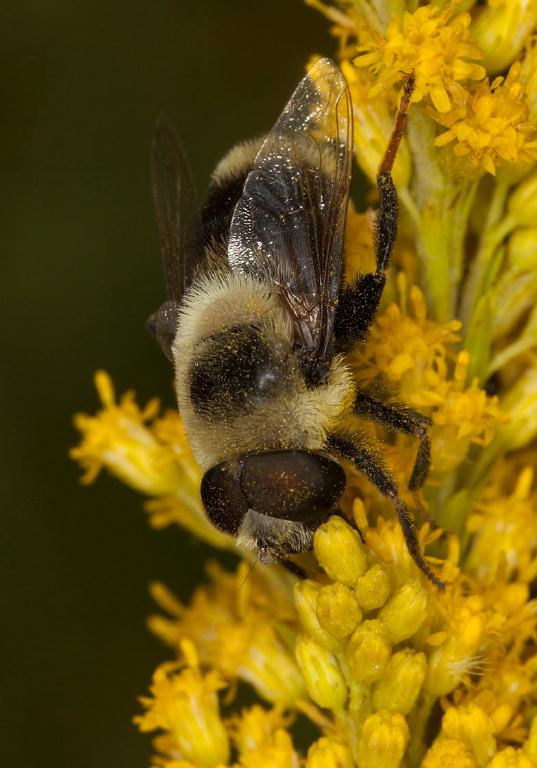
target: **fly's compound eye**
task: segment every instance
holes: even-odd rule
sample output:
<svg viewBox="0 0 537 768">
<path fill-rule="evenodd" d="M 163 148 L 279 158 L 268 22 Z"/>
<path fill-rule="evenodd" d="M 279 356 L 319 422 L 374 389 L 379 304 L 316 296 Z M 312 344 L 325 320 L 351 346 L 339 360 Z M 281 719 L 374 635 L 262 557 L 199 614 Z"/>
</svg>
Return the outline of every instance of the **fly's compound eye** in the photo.
<svg viewBox="0 0 537 768">
<path fill-rule="evenodd" d="M 211 521 L 219 530 L 232 535 L 237 535 L 240 526 L 248 510 L 248 507 L 238 480 L 231 472 L 228 464 L 224 462 L 209 469 L 202 478 L 200 491 L 203 504 Z"/>
<path fill-rule="evenodd" d="M 246 455 L 240 479 L 240 486 L 248 508 L 270 517 L 299 522 L 318 521 L 320 516 L 328 515 L 336 506 L 345 488 L 346 482 L 345 472 L 339 463 L 326 454 L 305 450 L 281 450 Z"/>
</svg>

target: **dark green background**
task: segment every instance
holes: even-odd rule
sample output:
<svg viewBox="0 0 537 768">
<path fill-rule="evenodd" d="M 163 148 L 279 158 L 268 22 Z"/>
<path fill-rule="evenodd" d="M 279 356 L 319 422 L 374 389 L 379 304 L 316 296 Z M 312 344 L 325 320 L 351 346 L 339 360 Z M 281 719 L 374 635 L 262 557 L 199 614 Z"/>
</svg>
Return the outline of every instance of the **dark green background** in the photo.
<svg viewBox="0 0 537 768">
<path fill-rule="evenodd" d="M 300 78 L 310 53 L 333 53 L 325 20 L 296 0 L 209 2 L 178 0 L 95 2 L 56 0 L 25 2 L 2 3 L 0 41 L 1 347 L 1 505 L 0 764 L 19 766 L 147 768 L 150 738 L 139 734 L 129 720 L 139 709 L 134 697 L 146 692 L 153 668 L 169 654 L 145 629 L 144 619 L 153 608 L 146 589 L 150 579 L 163 579 L 185 600 L 201 577 L 207 550 L 175 528 L 156 533 L 148 527 L 138 495 L 104 475 L 90 489 L 78 486 L 79 469 L 67 459 L 67 450 L 78 438 L 70 422 L 74 411 L 94 412 L 98 405 L 92 382 L 93 371 L 102 366 L 112 374 L 119 392 L 134 386 L 143 402 L 156 394 L 173 404 L 170 366 L 144 330 L 144 321 L 164 297 L 148 175 L 149 143 L 156 115 L 164 109 L 174 118 L 189 153 L 200 190 L 214 164 L 233 143 L 269 128 Z"/>
</svg>

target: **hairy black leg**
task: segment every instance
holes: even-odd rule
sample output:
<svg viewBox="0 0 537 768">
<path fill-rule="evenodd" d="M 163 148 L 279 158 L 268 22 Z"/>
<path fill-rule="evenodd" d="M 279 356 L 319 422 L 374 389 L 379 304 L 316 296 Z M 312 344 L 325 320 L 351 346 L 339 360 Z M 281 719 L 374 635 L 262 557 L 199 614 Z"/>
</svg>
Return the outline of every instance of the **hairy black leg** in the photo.
<svg viewBox="0 0 537 768">
<path fill-rule="evenodd" d="M 397 236 L 398 220 L 398 199 L 391 172 L 403 133 L 410 104 L 410 99 L 414 85 L 413 79 L 409 77 L 405 81 L 404 93 L 389 143 L 380 164 L 376 180 L 380 199 L 380 205 L 375 219 L 374 248 L 376 259 L 376 272 L 357 276 L 350 285 L 343 287 L 340 293 L 335 326 L 335 341 L 339 350 L 345 350 L 362 341 L 366 338 L 377 311 L 386 281 L 385 275 Z"/>
<path fill-rule="evenodd" d="M 386 280 L 386 276 L 373 273 L 357 276 L 350 285 L 342 287 L 339 297 L 334 332 L 336 351 L 347 351 L 357 344 L 365 340 L 376 315 Z"/>
<path fill-rule="evenodd" d="M 375 251 L 377 263 L 377 274 L 382 274 L 387 268 L 393 249 L 397 233 L 398 221 L 398 200 L 391 173 L 396 156 L 404 131 L 410 105 L 410 100 L 414 87 L 414 78 L 409 76 L 405 79 L 403 95 L 400 106 L 396 115 L 395 124 L 390 140 L 380 164 L 377 176 L 377 184 L 380 200 L 380 205 L 375 224 Z"/>
<path fill-rule="evenodd" d="M 343 459 L 351 463 L 366 476 L 369 481 L 378 488 L 380 492 L 392 502 L 395 508 L 409 552 L 417 565 L 428 578 L 440 589 L 444 589 L 444 584 L 432 572 L 422 556 L 419 545 L 415 523 L 410 512 L 398 495 L 397 484 L 379 458 L 377 451 L 361 441 L 354 433 L 346 432 L 347 433 L 330 435 L 328 439 L 328 446 Z"/>
<path fill-rule="evenodd" d="M 275 561 L 285 567 L 288 571 L 302 579 L 304 579 L 308 576 L 306 570 L 296 563 L 288 558 L 284 553 L 276 553 L 275 556 Z"/>
<path fill-rule="evenodd" d="M 430 466 L 431 446 L 428 430 L 431 423 L 429 418 L 409 408 L 404 404 L 392 399 L 382 382 L 374 383 L 365 390 L 358 390 L 354 406 L 354 413 L 361 417 L 377 423 L 392 431 L 399 432 L 418 438 L 420 443 L 412 474 L 408 486 L 411 491 L 417 490 L 423 486 Z M 372 390 L 378 389 L 377 398 L 373 397 Z"/>
</svg>

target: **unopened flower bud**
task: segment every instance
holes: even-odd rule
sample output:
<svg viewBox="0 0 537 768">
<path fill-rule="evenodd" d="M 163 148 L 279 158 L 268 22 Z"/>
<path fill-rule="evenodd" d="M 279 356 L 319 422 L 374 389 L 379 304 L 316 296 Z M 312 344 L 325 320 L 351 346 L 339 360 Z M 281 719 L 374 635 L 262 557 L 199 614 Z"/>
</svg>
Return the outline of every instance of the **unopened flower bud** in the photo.
<svg viewBox="0 0 537 768">
<path fill-rule="evenodd" d="M 489 74 L 497 74 L 508 68 L 510 64 L 518 58 L 523 48 L 527 37 L 534 27 L 536 22 L 535 6 L 525 0 L 509 0 L 509 2 L 494 3 L 479 7 L 471 26 L 472 35 L 476 38 L 484 54 L 483 64 Z"/>
<path fill-rule="evenodd" d="M 348 747 L 338 742 L 331 738 L 321 737 L 318 741 L 314 742 L 308 751 L 305 768 L 353 768 L 354 764 Z"/>
<path fill-rule="evenodd" d="M 416 652 L 408 647 L 392 655 L 383 678 L 373 688 L 372 700 L 373 708 L 378 711 L 383 709 L 407 715 L 414 705 L 419 694 L 425 677 L 427 664 L 425 654 Z"/>
<path fill-rule="evenodd" d="M 369 716 L 365 721 L 361 737 L 358 746 L 358 763 L 361 768 L 398 768 L 403 758 L 410 734 L 405 718 L 400 713 L 389 713 L 384 711 Z"/>
<path fill-rule="evenodd" d="M 317 617 L 322 628 L 335 637 L 341 639 L 349 636 L 356 628 L 363 617 L 351 590 L 339 581 L 321 588 L 318 594 L 317 605 Z"/>
<path fill-rule="evenodd" d="M 517 272 L 534 272 L 535 266 L 535 244 L 537 241 L 537 226 L 523 226 L 516 229 L 509 238 L 508 243 L 508 260 L 510 265 L 515 268 Z"/>
<path fill-rule="evenodd" d="M 319 645 L 309 637 L 303 636 L 296 641 L 296 657 L 304 678 L 308 692 L 313 700 L 318 706 L 335 711 L 342 710 L 348 695 L 345 680 L 334 655 L 329 651 Z"/>
<path fill-rule="evenodd" d="M 390 591 L 390 584 L 389 575 L 386 569 L 379 564 L 375 564 L 365 572 L 365 573 L 357 582 L 354 591 L 354 596 L 358 604 L 362 610 L 367 611 L 375 610 L 383 606 L 388 598 Z"/>
<path fill-rule="evenodd" d="M 415 634 L 421 626 L 427 616 L 428 600 L 428 593 L 419 581 L 412 580 L 406 583 L 398 589 L 379 611 L 378 618 L 382 624 L 391 643 L 395 645 Z"/>
<path fill-rule="evenodd" d="M 367 568 L 367 556 L 358 534 L 340 516 L 332 516 L 329 520 L 318 528 L 314 537 L 314 550 L 320 564 L 332 580 L 341 582 L 349 587 L 353 587 L 357 581 L 365 572 Z"/>
<path fill-rule="evenodd" d="M 467 706 L 450 707 L 443 716 L 442 723 L 442 729 L 447 738 L 456 739 L 462 741 L 470 746 L 475 756 L 479 766 L 489 765 L 489 762 L 497 750 L 497 744 L 494 736 L 495 726 L 488 714 L 478 705 L 474 702 L 470 702 Z"/>
<path fill-rule="evenodd" d="M 487 768 L 535 768 L 535 760 L 530 757 L 520 749 L 516 749 L 512 746 L 508 746 L 495 754 L 487 765 Z"/>
<path fill-rule="evenodd" d="M 295 604 L 304 629 L 324 648 L 334 651 L 340 649 L 340 643 L 335 637 L 322 628 L 317 617 L 317 607 L 318 597 L 321 587 L 316 582 L 309 580 L 305 580 L 296 583 L 294 591 Z"/>
<path fill-rule="evenodd" d="M 508 201 L 508 212 L 515 223 L 519 226 L 534 226 L 537 216 L 537 172 L 534 172 L 529 175 L 515 188 Z"/>
<path fill-rule="evenodd" d="M 457 739 L 445 739 L 435 742 L 428 751 L 422 763 L 421 768 L 439 768 L 439 766 L 452 766 L 458 768 L 478 768 L 478 764 L 472 751 L 465 743 Z"/>
<path fill-rule="evenodd" d="M 371 684 L 381 679 L 385 673 L 391 653 L 391 647 L 381 623 L 377 620 L 367 620 L 360 625 L 350 638 L 347 648 L 347 660 L 355 681 L 359 683 Z"/>
</svg>

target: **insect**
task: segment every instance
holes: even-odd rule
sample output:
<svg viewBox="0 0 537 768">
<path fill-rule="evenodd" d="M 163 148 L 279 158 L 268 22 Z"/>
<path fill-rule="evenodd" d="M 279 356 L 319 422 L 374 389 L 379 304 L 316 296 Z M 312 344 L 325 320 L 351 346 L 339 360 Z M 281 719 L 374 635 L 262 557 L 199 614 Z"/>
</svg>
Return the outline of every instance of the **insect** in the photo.
<svg viewBox="0 0 537 768">
<path fill-rule="evenodd" d="M 423 486 L 430 462 L 429 419 L 394 400 L 376 380 L 359 389 L 345 361 L 345 355 L 367 336 L 381 298 L 398 225 L 398 197 L 390 174 L 404 127 L 413 86 L 408 77 L 394 130 L 376 179 L 381 200 L 375 223 L 376 271 L 343 283 L 344 238 L 353 148 L 352 106 L 348 86 L 337 65 L 323 58 L 304 76 L 266 139 L 236 145 L 215 169 L 203 207 L 197 205 L 192 176 L 184 150 L 171 122 L 164 115 L 157 123 L 152 146 L 152 182 L 169 300 L 150 318 L 149 325 L 175 369 L 178 406 L 189 443 L 202 470 L 201 497 L 209 519 L 219 529 L 236 537 L 240 545 L 253 551 L 264 565 L 279 559 L 292 570 L 297 567 L 288 556 L 311 549 L 315 530 L 332 514 L 337 513 L 346 481 L 342 463 L 351 463 L 393 503 L 410 552 L 418 566 L 437 586 L 443 586 L 430 570 L 420 553 L 414 522 L 378 449 L 360 431 L 360 418 L 418 438 L 419 446 L 409 486 L 412 491 Z"/>
</svg>

